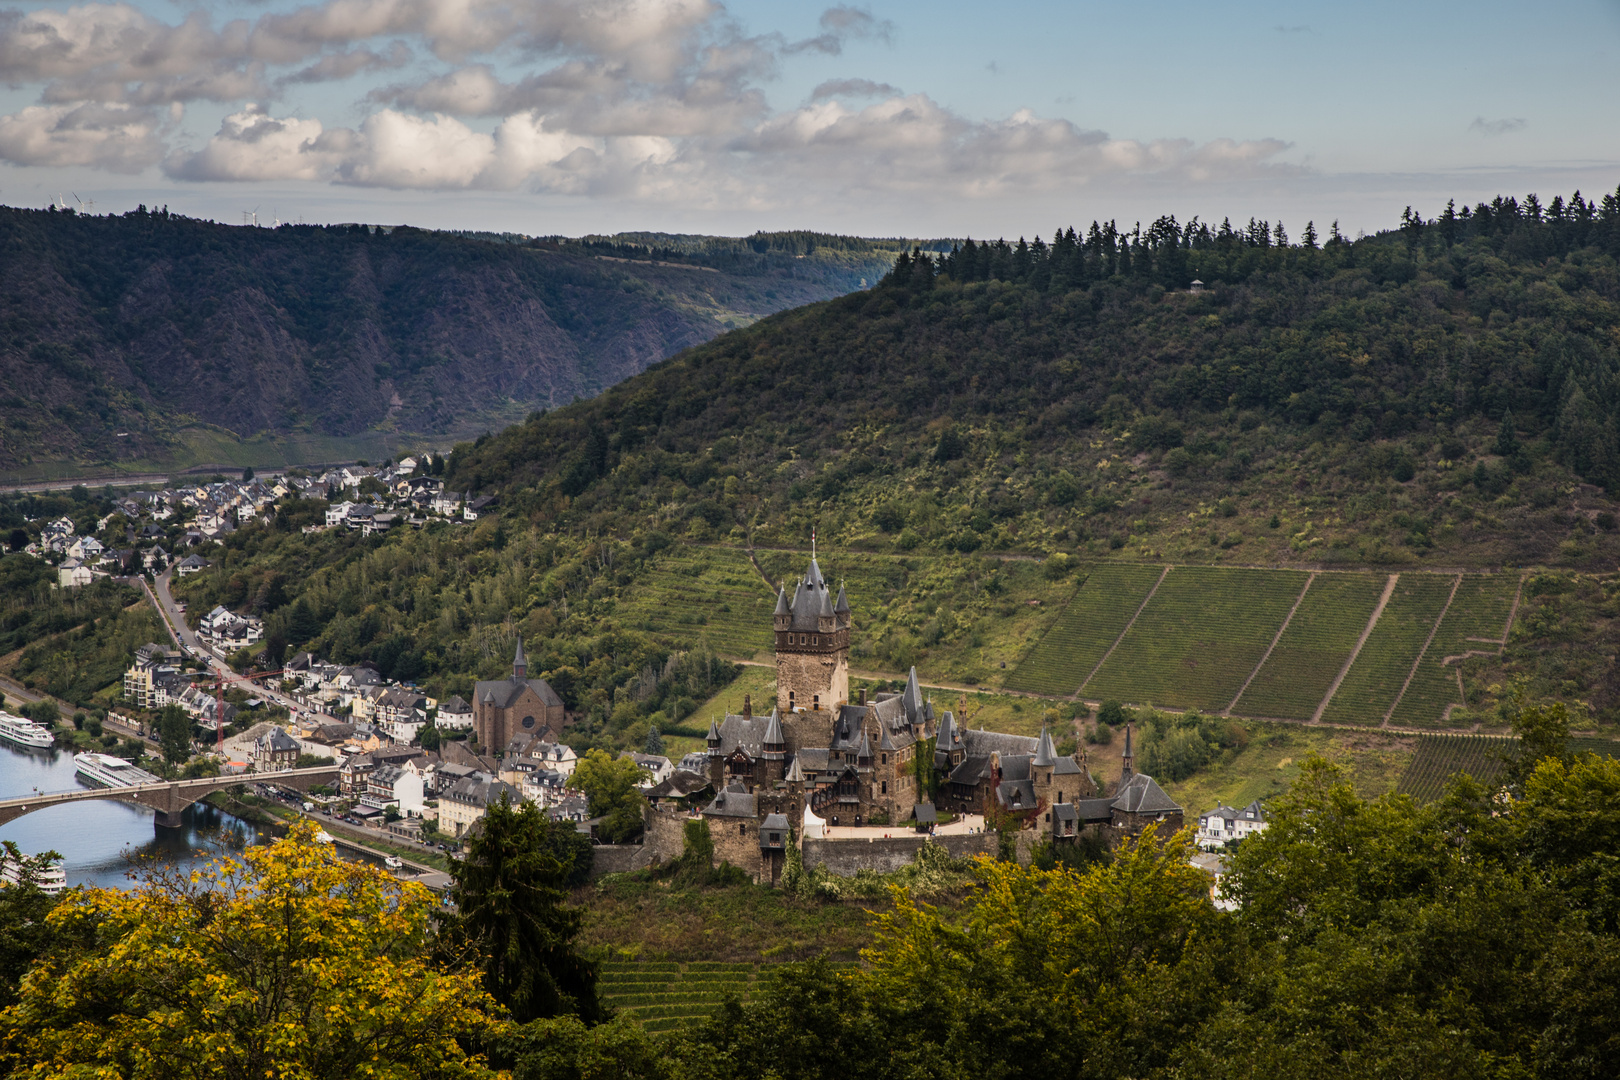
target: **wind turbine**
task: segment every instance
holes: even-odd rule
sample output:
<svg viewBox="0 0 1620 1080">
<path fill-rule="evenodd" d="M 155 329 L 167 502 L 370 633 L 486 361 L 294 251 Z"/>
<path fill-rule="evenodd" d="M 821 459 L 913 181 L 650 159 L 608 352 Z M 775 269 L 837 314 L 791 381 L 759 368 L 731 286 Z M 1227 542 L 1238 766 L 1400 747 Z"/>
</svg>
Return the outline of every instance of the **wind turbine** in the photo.
<svg viewBox="0 0 1620 1080">
<path fill-rule="evenodd" d="M 256 206 L 252 212 L 252 222 L 254 227 L 259 227 L 258 213 L 259 207 Z"/>
</svg>

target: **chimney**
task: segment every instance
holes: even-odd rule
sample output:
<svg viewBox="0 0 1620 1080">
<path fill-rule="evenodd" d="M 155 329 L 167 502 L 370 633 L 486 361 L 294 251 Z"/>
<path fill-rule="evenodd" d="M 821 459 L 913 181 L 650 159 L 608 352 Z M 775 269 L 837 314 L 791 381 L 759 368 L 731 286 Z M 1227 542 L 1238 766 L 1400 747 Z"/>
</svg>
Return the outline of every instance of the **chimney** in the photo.
<svg viewBox="0 0 1620 1080">
<path fill-rule="evenodd" d="M 743 712 L 742 714 L 745 719 L 752 719 L 751 695 L 745 695 L 743 705 Z"/>
<path fill-rule="evenodd" d="M 859 704 L 863 706 L 867 705 L 867 690 L 863 686 L 859 691 Z"/>
</svg>

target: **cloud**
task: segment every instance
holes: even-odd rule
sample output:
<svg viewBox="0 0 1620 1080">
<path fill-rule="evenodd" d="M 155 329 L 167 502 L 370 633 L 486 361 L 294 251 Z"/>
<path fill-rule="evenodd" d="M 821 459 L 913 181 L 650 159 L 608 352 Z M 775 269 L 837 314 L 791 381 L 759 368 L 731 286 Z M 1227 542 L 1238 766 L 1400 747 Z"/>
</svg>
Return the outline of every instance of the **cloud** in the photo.
<svg viewBox="0 0 1620 1080">
<path fill-rule="evenodd" d="M 323 139 L 324 129 L 319 119 L 273 118 L 264 110 L 250 103 L 245 111 L 225 117 L 218 133 L 199 152 L 170 154 L 164 164 L 165 172 L 173 178 L 198 181 L 329 180 L 341 159 L 344 136 Z"/>
<path fill-rule="evenodd" d="M 804 52 L 818 52 L 828 55 L 841 55 L 846 42 L 856 40 L 875 40 L 892 45 L 896 29 L 891 21 L 877 19 L 865 10 L 844 6 L 826 9 L 819 19 L 820 35 L 784 46 L 783 51 L 789 55 Z"/>
<path fill-rule="evenodd" d="M 849 79 L 829 80 L 820 84 L 811 92 L 810 99 L 816 101 L 842 97 L 884 97 L 900 95 L 901 90 L 887 83 L 880 83 L 865 79 L 851 78 Z"/>
<path fill-rule="evenodd" d="M 1488 120 L 1483 117 L 1477 117 L 1469 126 L 1468 130 L 1489 137 L 1494 137 L 1523 130 L 1527 125 L 1527 120 L 1523 118 L 1504 118 Z"/>
<path fill-rule="evenodd" d="M 137 173 L 158 161 L 162 153 L 159 118 L 153 111 L 120 104 L 87 103 L 29 106 L 14 114 L 0 117 L 0 159 L 26 166 L 88 166 L 124 173 Z"/>
<path fill-rule="evenodd" d="M 277 84 L 319 83 L 344 80 L 364 72 L 400 67 L 410 62 L 414 54 L 403 41 L 394 41 L 384 54 L 363 48 L 325 55 L 315 62 L 300 70 L 280 78 Z"/>
<path fill-rule="evenodd" d="M 1312 32 L 1312 27 L 1308 24 L 1295 24 L 1293 25 L 1277 25 L 1273 28 L 1277 33 L 1287 35 L 1294 35 Z"/>
</svg>

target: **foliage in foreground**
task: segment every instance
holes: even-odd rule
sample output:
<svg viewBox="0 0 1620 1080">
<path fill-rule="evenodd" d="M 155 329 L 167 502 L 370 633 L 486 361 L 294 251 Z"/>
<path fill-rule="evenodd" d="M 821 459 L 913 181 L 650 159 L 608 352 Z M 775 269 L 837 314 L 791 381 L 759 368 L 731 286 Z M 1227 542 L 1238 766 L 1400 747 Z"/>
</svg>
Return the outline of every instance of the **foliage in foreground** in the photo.
<svg viewBox="0 0 1620 1080">
<path fill-rule="evenodd" d="M 0 1061 L 16 1076 L 219 1077 L 476 1077 L 489 1075 L 484 1063 L 463 1046 L 495 1024 L 495 1005 L 480 988 L 476 971 L 441 969 L 426 951 L 435 899 L 423 886 L 397 882 L 382 869 L 339 861 L 330 845 L 317 844 L 313 825 L 296 825 L 288 840 L 191 873 L 157 872 L 133 890 L 83 889 L 68 892 L 48 918 L 58 942 L 24 977 L 16 1004 L 0 1015 Z"/>
</svg>

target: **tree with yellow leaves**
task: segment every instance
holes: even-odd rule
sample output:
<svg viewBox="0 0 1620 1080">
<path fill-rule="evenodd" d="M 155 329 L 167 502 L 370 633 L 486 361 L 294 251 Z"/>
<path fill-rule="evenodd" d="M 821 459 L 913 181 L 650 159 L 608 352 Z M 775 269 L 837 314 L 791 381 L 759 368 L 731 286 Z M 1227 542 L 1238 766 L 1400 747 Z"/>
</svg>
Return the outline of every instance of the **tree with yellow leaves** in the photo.
<svg viewBox="0 0 1620 1080">
<path fill-rule="evenodd" d="M 281 842 L 216 861 L 199 872 L 155 871 L 132 890 L 86 889 L 67 893 L 49 918 L 63 945 L 39 960 L 23 982 L 16 1004 L 0 1014 L 0 1073 L 23 1077 L 218 1078 L 222 1080 L 392 1080 L 396 1078 L 480 1078 L 494 1075 L 467 1046 L 492 1030 L 498 1011 L 472 970 L 441 970 L 429 959 L 428 938 L 435 898 L 421 885 L 399 882 L 377 868 L 340 861 L 309 824 L 300 824 Z"/>
</svg>

